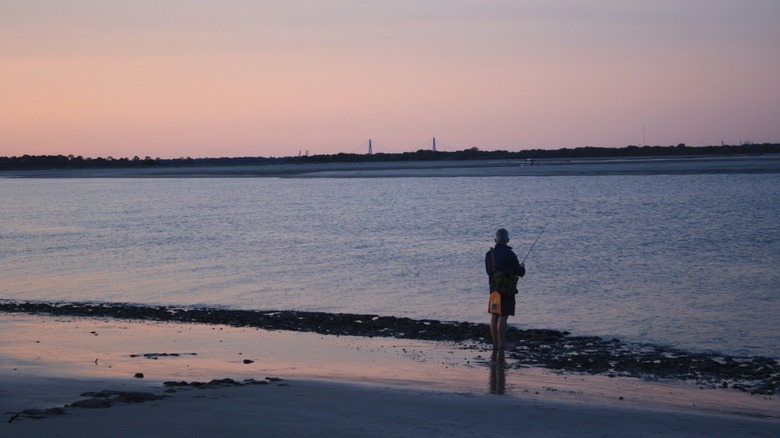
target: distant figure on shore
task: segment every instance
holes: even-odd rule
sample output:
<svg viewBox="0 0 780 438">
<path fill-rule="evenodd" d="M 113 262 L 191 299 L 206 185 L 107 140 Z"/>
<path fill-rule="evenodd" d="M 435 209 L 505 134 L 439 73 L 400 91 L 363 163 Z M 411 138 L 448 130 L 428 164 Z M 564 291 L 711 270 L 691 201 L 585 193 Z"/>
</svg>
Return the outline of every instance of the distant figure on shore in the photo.
<svg viewBox="0 0 780 438">
<path fill-rule="evenodd" d="M 525 276 L 525 265 L 520 263 L 517 256 L 508 245 L 509 235 L 506 229 L 501 228 L 496 231 L 495 238 L 495 246 L 488 251 L 485 257 L 486 270 L 489 280 L 489 294 L 495 291 L 499 291 L 501 298 L 500 314 L 491 314 L 490 328 L 494 349 L 505 349 L 505 343 L 507 322 L 509 315 L 515 315 L 515 307 L 516 303 L 515 296 L 518 292 L 516 286 L 517 278 Z"/>
</svg>

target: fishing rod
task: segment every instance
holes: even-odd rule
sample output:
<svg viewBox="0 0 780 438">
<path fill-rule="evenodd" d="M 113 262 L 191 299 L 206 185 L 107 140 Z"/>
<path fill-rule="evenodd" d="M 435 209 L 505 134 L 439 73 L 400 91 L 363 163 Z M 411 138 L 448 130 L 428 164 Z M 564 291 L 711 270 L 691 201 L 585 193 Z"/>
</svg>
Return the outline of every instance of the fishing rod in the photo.
<svg viewBox="0 0 780 438">
<path fill-rule="evenodd" d="M 526 255 L 522 261 L 521 264 L 523 264 L 529 255 L 543 233 L 551 221 L 552 221 L 553 217 L 550 217 L 550 218 L 544 226 L 534 242 Z"/>
</svg>

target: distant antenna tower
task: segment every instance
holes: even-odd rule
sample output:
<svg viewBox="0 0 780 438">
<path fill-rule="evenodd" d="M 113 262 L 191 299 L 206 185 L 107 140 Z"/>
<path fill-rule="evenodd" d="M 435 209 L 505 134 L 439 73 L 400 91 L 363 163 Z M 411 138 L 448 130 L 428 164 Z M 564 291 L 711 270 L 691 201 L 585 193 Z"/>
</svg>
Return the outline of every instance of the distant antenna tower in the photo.
<svg viewBox="0 0 780 438">
<path fill-rule="evenodd" d="M 432 151 L 436 152 L 436 141 L 435 137 L 433 137 L 432 146 Z"/>
<path fill-rule="evenodd" d="M 368 146 L 368 155 L 372 155 L 373 154 L 372 147 L 372 141 L 373 140 L 369 139 Z"/>
</svg>

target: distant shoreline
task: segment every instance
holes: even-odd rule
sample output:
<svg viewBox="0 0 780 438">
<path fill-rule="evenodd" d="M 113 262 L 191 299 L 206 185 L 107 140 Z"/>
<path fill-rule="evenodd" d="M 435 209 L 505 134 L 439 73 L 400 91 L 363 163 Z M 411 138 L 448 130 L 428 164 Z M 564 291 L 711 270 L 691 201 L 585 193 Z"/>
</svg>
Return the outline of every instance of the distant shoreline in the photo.
<svg viewBox="0 0 780 438">
<path fill-rule="evenodd" d="M 417 161 L 395 162 L 249 165 L 128 168 L 87 169 L 18 170 L 0 171 L 0 178 L 387 178 L 420 177 L 494 177 L 633 175 L 739 174 L 780 174 L 780 153 L 771 155 L 642 157 L 620 158 L 584 158 L 535 160 L 533 166 L 522 160 Z"/>
</svg>

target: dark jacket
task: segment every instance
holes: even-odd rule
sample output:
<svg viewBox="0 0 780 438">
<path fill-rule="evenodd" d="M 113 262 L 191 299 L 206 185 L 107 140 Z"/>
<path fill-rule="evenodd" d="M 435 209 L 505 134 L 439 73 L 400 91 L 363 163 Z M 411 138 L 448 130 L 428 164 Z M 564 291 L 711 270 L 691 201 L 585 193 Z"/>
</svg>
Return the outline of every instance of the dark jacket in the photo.
<svg viewBox="0 0 780 438">
<path fill-rule="evenodd" d="M 525 275 L 525 269 L 521 266 L 517 256 L 508 245 L 499 243 L 491 250 L 495 252 L 496 269 L 499 270 L 522 277 Z M 492 271 L 493 269 L 492 262 L 491 251 L 487 251 L 485 258 L 486 271 L 489 279 L 490 292 L 494 290 Z"/>
</svg>

